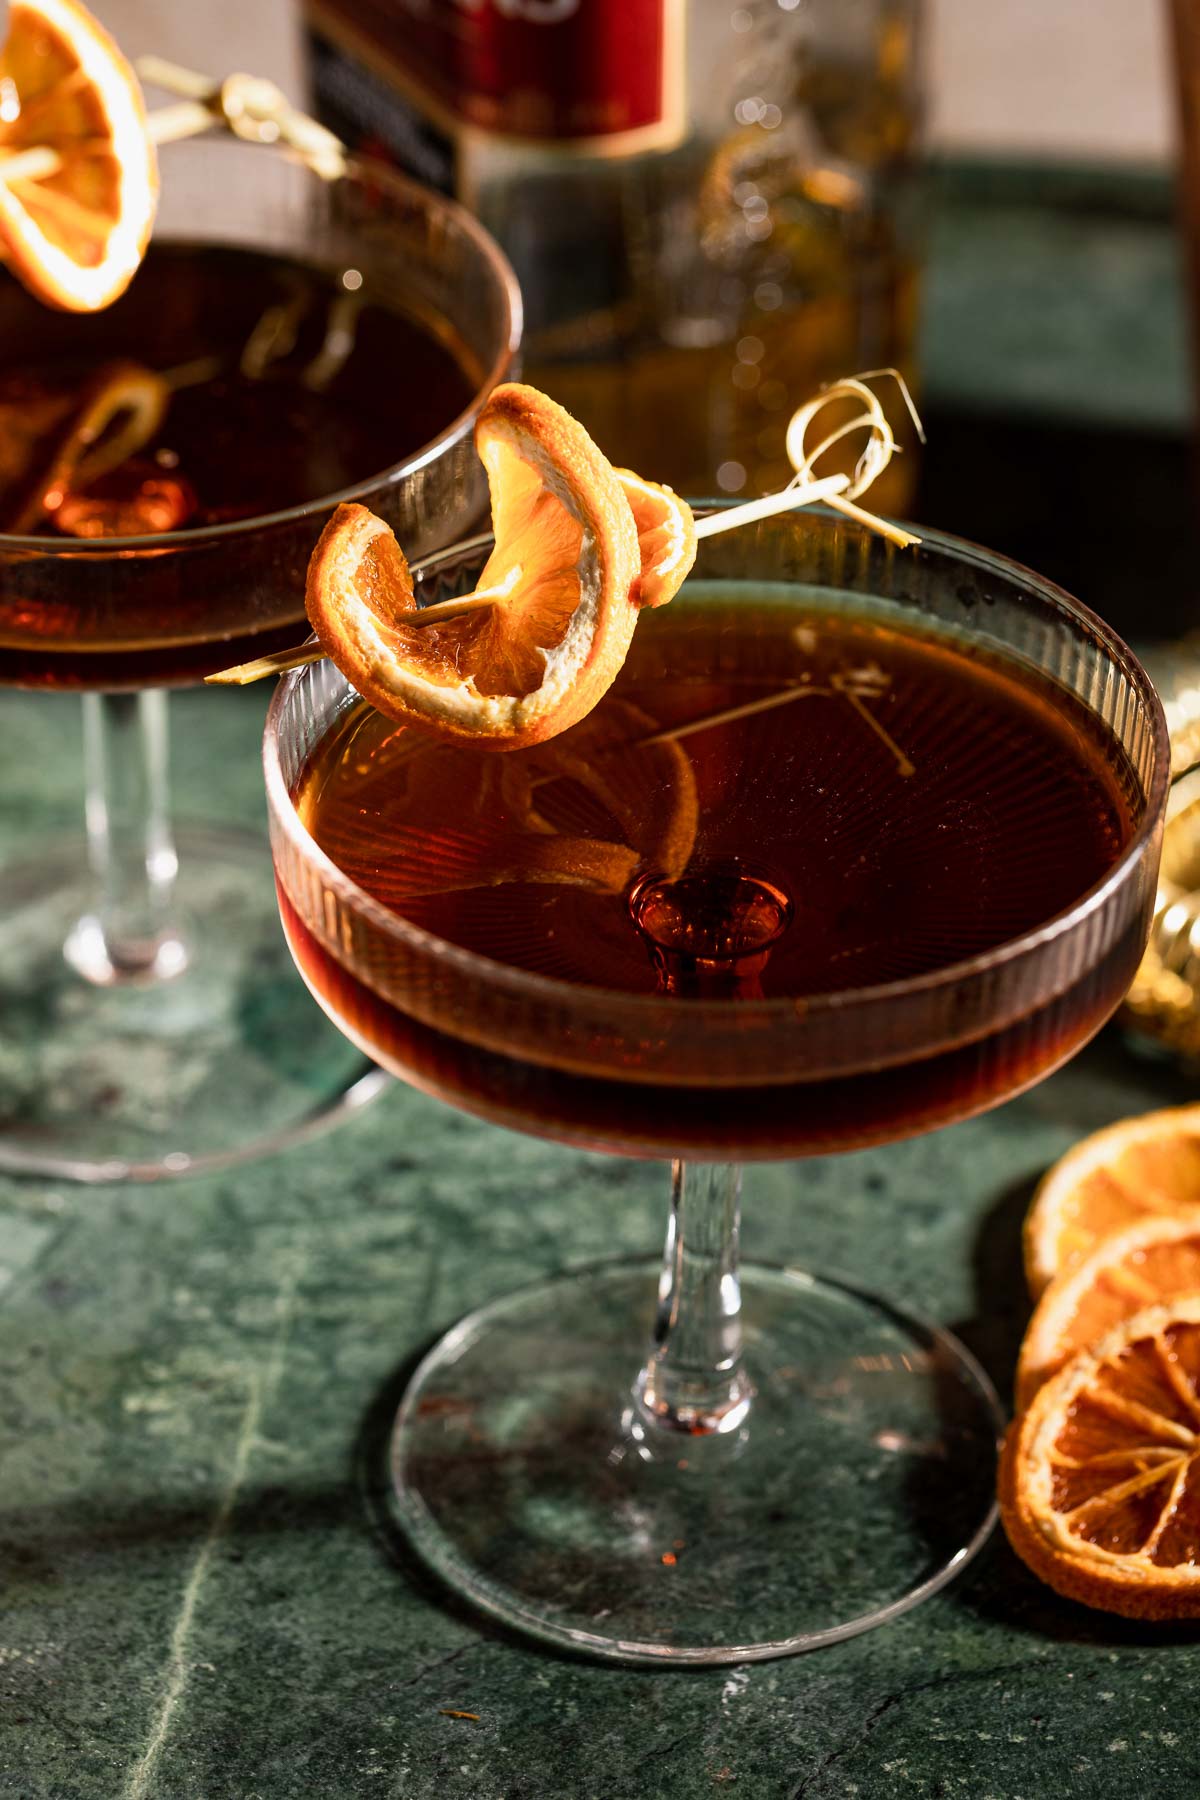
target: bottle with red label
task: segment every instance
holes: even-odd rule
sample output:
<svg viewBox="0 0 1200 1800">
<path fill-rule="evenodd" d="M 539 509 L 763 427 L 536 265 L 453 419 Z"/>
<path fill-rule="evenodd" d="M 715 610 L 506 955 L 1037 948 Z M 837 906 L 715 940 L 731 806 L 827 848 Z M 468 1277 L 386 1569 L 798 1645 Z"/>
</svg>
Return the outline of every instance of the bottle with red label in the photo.
<svg viewBox="0 0 1200 1800">
<path fill-rule="evenodd" d="M 433 0 L 307 0 L 317 91 L 324 117 L 347 138 L 386 154 L 421 179 L 457 194 L 500 240 L 517 270 L 526 302 L 526 373 L 580 416 L 611 457 L 693 494 L 762 492 L 789 478 L 783 440 L 789 414 L 824 381 L 860 369 L 896 366 L 915 379 L 920 99 L 920 0 Z M 880 485 L 876 505 L 903 510 L 913 467 L 899 458 Z"/>
</svg>

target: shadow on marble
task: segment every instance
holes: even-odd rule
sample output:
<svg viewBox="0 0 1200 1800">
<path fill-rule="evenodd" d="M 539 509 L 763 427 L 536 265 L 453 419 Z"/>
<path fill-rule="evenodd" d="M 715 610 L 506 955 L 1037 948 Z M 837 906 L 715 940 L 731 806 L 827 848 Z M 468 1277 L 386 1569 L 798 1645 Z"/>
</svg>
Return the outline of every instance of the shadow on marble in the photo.
<svg viewBox="0 0 1200 1800">
<path fill-rule="evenodd" d="M 378 1387 L 363 1413 L 352 1455 L 352 1482 L 380 1555 L 416 1597 L 491 1641 L 516 1647 L 550 1662 L 564 1660 L 589 1663 L 591 1659 L 553 1651 L 492 1620 L 457 1595 L 413 1554 L 394 1516 L 390 1464 L 390 1443 L 397 1410 L 419 1364 L 437 1341 L 440 1332 L 419 1345 Z"/>
<path fill-rule="evenodd" d="M 1136 1620 L 1089 1609 L 1063 1597 L 1039 1582 L 1011 1550 L 1001 1528 L 997 1530 L 982 1579 L 962 1585 L 956 1592 L 961 1606 L 984 1624 L 1063 1645 L 1074 1645 L 1114 1651 L 1136 1647 L 1161 1649 L 1200 1645 L 1200 1621 L 1169 1623 Z"/>
<path fill-rule="evenodd" d="M 1007 1410 L 1010 1406 L 1017 1360 L 1031 1308 L 1022 1259 L 1022 1230 L 1024 1219 L 1041 1176 L 1041 1171 L 1003 1189 L 984 1213 L 976 1233 L 972 1256 L 974 1307 L 970 1317 L 951 1324 L 950 1329 L 967 1345 L 991 1378 Z"/>
<path fill-rule="evenodd" d="M 0 1585 L 5 1591 L 79 1580 L 90 1560 L 139 1552 L 152 1554 L 202 1542 L 212 1534 L 213 1521 L 225 1498 L 217 1489 L 199 1489 L 178 1500 L 91 1490 L 78 1501 L 0 1511 Z M 342 1486 L 285 1486 L 277 1482 L 242 1489 L 223 1540 L 232 1546 L 235 1559 L 237 1540 L 288 1534 L 304 1535 L 347 1525 L 357 1513 L 353 1492 Z"/>
</svg>

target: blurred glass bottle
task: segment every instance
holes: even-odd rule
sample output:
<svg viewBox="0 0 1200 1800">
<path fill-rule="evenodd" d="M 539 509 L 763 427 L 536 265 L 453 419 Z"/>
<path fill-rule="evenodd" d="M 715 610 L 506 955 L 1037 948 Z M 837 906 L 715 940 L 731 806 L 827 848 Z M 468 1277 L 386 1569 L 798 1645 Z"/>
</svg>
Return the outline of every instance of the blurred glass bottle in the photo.
<svg viewBox="0 0 1200 1800">
<path fill-rule="evenodd" d="M 319 105 L 334 130 L 388 153 L 420 177 L 457 193 L 500 240 L 514 264 L 527 302 L 525 373 L 578 415 L 611 457 L 689 492 L 763 492 L 789 478 L 783 440 L 790 412 L 825 380 L 861 369 L 895 365 L 913 382 L 919 252 L 920 0 L 512 0 L 309 0 Z M 916 470 L 912 455 L 896 460 L 873 491 L 873 506 L 904 512 Z"/>
</svg>

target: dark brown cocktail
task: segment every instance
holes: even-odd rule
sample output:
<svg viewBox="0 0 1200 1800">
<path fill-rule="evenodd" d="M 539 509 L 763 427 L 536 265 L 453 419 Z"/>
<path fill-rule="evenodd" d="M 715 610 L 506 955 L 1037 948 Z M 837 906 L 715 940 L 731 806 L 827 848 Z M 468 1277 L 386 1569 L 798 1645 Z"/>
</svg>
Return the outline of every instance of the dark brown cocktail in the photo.
<svg viewBox="0 0 1200 1800">
<path fill-rule="evenodd" d="M 837 611 L 689 583 L 672 607 L 643 619 L 617 684 L 584 723 L 542 747 L 505 756 L 437 742 L 358 703 L 314 750 L 294 791 L 297 814 L 317 845 L 363 892 L 410 925 L 512 971 L 632 996 L 668 993 L 681 1002 L 792 1002 L 798 1022 L 814 999 L 936 976 L 1051 922 L 1112 872 L 1135 832 L 1136 779 L 1114 737 L 1074 696 L 1013 660 L 852 607 Z M 702 1050 L 670 1067 L 632 1032 L 620 1066 L 581 1029 L 508 1055 L 487 1020 L 428 999 L 416 1018 L 354 960 L 328 953 L 291 909 L 285 923 L 306 978 L 341 1024 L 381 1062 L 460 1103 L 532 1130 L 664 1157 L 689 1148 L 762 1157 L 852 1147 L 986 1107 L 1063 1060 L 1111 1011 L 1133 972 L 1138 930 L 1024 1018 L 969 1023 L 881 1072 L 754 1065 L 755 1016 L 748 1013 L 742 1066 L 705 1068 Z"/>
</svg>

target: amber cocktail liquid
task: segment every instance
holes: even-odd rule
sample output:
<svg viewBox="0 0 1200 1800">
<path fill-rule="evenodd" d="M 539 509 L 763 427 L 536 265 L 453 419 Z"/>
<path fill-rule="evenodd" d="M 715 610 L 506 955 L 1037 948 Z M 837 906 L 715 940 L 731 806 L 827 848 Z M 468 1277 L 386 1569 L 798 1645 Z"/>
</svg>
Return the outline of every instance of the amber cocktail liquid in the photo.
<svg viewBox="0 0 1200 1800">
<path fill-rule="evenodd" d="M 508 966 L 574 984 L 692 999 L 795 999 L 920 978 L 1019 938 L 1074 905 L 1117 862 L 1132 836 L 1135 782 L 1121 783 L 1122 755 L 1084 708 L 1033 670 L 950 635 L 918 634 L 868 602 L 838 607 L 792 588 L 733 599 L 714 584 L 691 583 L 668 609 L 643 618 L 619 681 L 588 720 L 539 749 L 498 756 L 436 743 L 356 705 L 313 755 L 296 797 L 302 821 L 336 865 L 387 907 L 440 938 Z M 595 1080 L 548 1065 L 479 1051 L 457 1041 L 454 1019 L 421 1028 L 332 959 L 284 908 L 304 972 L 330 1009 L 384 1062 L 468 1104 L 535 1128 L 599 1138 L 615 1119 L 631 1145 L 653 1152 L 696 1139 L 760 1154 L 861 1143 L 979 1107 L 1059 1062 L 1103 1019 L 1127 973 L 1119 957 L 1049 1004 L 1043 1028 L 1007 1053 L 1003 1035 L 919 1062 L 833 1081 L 742 1087 L 640 1085 L 634 1048 L 627 1081 Z"/>
<path fill-rule="evenodd" d="M 267 515 L 339 492 L 387 469 L 439 435 L 470 402 L 480 378 L 443 324 L 397 309 L 359 269 L 325 270 L 242 248 L 153 243 L 130 288 L 112 307 L 92 315 L 54 313 L 11 280 L 0 281 L 0 530 L 78 540 L 82 549 L 100 540 L 205 527 Z M 253 652 L 256 620 L 232 617 L 220 592 L 180 591 L 177 571 L 165 572 L 155 604 L 140 595 L 135 642 L 124 628 L 108 640 L 85 596 L 79 608 L 63 602 L 60 584 L 41 607 L 0 594 L 0 679 L 49 685 L 101 684 L 106 672 L 147 682 L 193 676 L 205 642 L 222 639 L 224 662 Z M 93 480 L 53 481 L 57 454 L 88 394 L 130 366 L 166 377 L 165 414 L 147 437 Z M 89 454 L 102 453 L 129 420 L 120 411 Z M 292 583 L 285 600 L 292 618 L 302 617 L 302 592 Z M 277 626 L 285 583 L 278 581 L 273 624 Z"/>
</svg>

